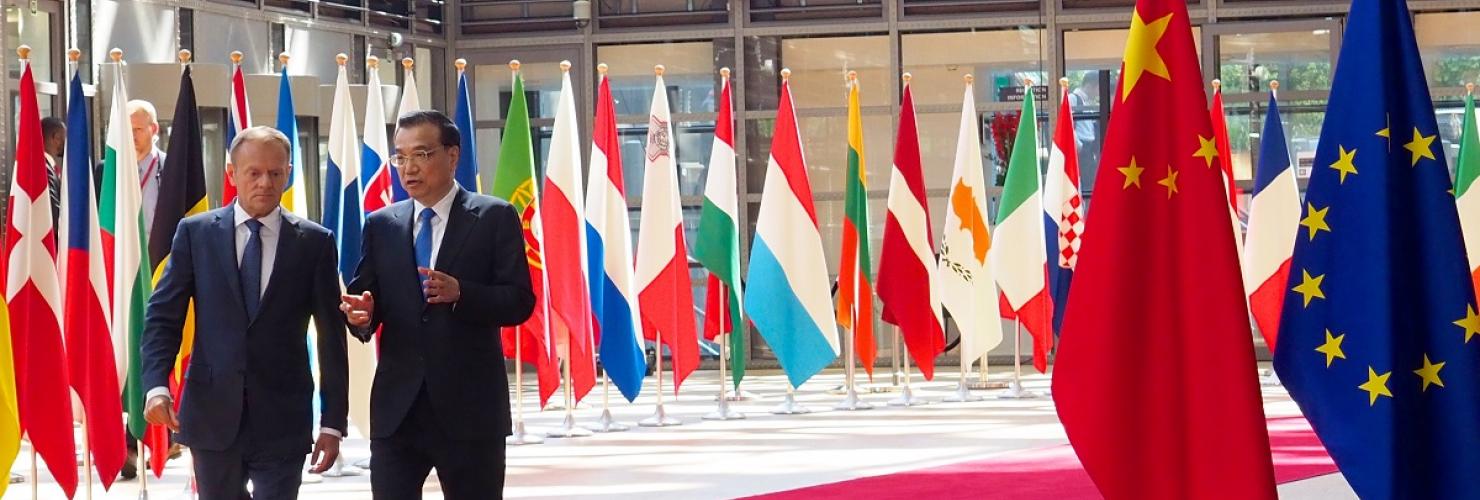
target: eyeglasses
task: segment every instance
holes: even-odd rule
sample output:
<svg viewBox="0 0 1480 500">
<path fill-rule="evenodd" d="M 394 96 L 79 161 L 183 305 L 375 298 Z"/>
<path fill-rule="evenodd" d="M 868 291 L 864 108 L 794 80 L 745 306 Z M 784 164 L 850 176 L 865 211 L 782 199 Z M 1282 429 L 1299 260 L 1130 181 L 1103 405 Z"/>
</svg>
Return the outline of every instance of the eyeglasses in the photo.
<svg viewBox="0 0 1480 500">
<path fill-rule="evenodd" d="M 397 168 L 403 168 L 413 163 L 419 166 L 427 165 L 432 156 L 443 147 L 431 150 L 421 150 L 413 152 L 409 155 L 395 154 L 390 157 L 390 163 Z"/>
</svg>

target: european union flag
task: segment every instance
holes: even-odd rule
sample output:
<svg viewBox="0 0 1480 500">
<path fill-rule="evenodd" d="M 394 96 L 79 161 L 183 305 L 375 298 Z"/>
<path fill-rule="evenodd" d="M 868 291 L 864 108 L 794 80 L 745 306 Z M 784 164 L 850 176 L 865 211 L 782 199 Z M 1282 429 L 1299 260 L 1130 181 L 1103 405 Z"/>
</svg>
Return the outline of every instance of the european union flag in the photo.
<svg viewBox="0 0 1480 500">
<path fill-rule="evenodd" d="M 1407 498 L 1480 499 L 1480 353 L 1480 325 L 1448 169 L 1407 6 L 1403 0 L 1356 0 L 1351 8 L 1293 258 L 1275 362 L 1279 375 L 1357 494 L 1366 499 Z"/>
</svg>

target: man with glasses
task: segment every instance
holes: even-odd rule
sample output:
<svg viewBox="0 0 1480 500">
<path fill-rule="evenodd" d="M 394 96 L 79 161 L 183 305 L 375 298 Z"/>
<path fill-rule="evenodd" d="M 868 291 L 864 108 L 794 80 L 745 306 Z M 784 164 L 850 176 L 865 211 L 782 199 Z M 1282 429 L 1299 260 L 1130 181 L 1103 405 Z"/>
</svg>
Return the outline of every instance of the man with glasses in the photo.
<svg viewBox="0 0 1480 500">
<path fill-rule="evenodd" d="M 446 116 L 436 111 L 416 111 L 399 117 L 391 160 L 410 198 L 370 214 L 364 226 L 362 256 L 341 306 L 354 335 L 367 343 L 380 327 L 380 356 L 371 399 L 372 488 L 375 499 L 421 498 L 422 487 L 430 471 L 435 468 L 445 496 L 449 500 L 503 498 L 505 439 L 511 430 L 507 379 L 498 327 L 520 325 L 531 315 L 535 302 L 525 256 L 521 221 L 512 205 L 495 197 L 464 191 L 453 179 L 460 152 L 460 133 Z"/>
</svg>

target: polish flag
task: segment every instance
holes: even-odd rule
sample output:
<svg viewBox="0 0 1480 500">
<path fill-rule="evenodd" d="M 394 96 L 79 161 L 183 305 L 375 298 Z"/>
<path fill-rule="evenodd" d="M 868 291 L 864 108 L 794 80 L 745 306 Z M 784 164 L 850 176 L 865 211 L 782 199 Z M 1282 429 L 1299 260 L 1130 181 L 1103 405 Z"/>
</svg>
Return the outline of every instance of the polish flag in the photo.
<svg viewBox="0 0 1480 500">
<path fill-rule="evenodd" d="M 568 62 L 562 62 L 562 84 L 545 172 L 544 194 L 541 204 L 545 228 L 544 249 L 545 264 L 548 275 L 549 307 L 552 316 L 550 326 L 558 346 L 557 350 L 569 368 L 574 399 L 578 403 L 595 385 L 595 364 L 590 333 L 591 311 L 586 270 L 586 236 L 584 220 L 583 191 L 576 114 Z"/>
</svg>

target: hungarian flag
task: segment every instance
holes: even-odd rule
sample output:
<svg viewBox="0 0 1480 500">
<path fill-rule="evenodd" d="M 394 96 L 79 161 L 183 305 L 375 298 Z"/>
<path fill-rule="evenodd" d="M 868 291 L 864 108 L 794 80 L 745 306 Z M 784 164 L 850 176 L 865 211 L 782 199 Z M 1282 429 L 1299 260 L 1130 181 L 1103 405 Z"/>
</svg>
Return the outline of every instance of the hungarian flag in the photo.
<svg viewBox="0 0 1480 500">
<path fill-rule="evenodd" d="M 455 179 L 464 189 L 474 192 L 481 192 L 481 188 L 477 163 L 476 130 L 471 106 L 469 86 L 465 69 L 466 61 L 459 59 L 457 94 L 454 110 L 454 123 L 460 132 L 460 154 L 455 173 Z"/>
<path fill-rule="evenodd" d="M 1088 230 L 1093 234 L 1082 245 L 1053 378 L 1053 395 L 1060 419 L 1084 468 L 1106 499 L 1276 498 L 1271 456 L 1255 362 L 1236 249 L 1232 238 L 1224 177 L 1219 167 L 1185 1 L 1177 0 L 1139 0 L 1133 13 L 1114 110 L 1109 122 Z M 1145 390 L 1126 390 L 1127 380 L 1148 381 Z"/>
<path fill-rule="evenodd" d="M 63 278 L 63 330 L 66 338 L 69 378 L 86 413 L 87 443 L 96 469 L 105 489 L 109 488 L 124 464 L 126 455 L 123 421 L 119 417 L 122 413 L 121 386 L 107 314 L 110 305 L 107 273 L 94 188 L 91 125 L 79 71 L 74 71 L 69 87 L 63 202 L 64 209 L 60 229 L 63 252 L 59 268 Z"/>
<path fill-rule="evenodd" d="M 692 286 L 685 243 L 675 160 L 676 151 L 667 97 L 667 89 L 660 71 L 656 78 L 649 116 L 641 213 L 640 217 L 635 275 L 645 337 L 651 340 L 662 340 L 658 355 L 662 356 L 662 347 L 666 346 L 671 357 L 675 395 L 687 376 L 699 366 L 698 340 L 693 317 Z"/>
<path fill-rule="evenodd" d="M 1462 135 L 1460 141 L 1454 190 L 1467 253 L 1472 282 L 1477 290 L 1480 291 L 1480 192 L 1475 181 L 1480 178 L 1480 127 L 1477 127 L 1473 93 L 1466 95 L 1466 103 Z M 1299 207 L 1297 203 L 1296 209 L 1297 219 Z M 1286 255 L 1288 263 L 1289 251 Z M 1315 227 L 1310 230 L 1314 233 Z"/>
<path fill-rule="evenodd" d="M 933 379 L 934 359 L 945 350 L 938 285 L 935 281 L 936 262 L 933 237 L 926 198 L 912 95 L 906 73 L 889 194 L 887 217 L 880 260 L 878 284 L 884 320 L 899 327 L 910 354 L 927 380 Z"/>
<path fill-rule="evenodd" d="M 124 405 L 129 417 L 128 424 L 129 433 L 136 439 L 142 440 L 150 450 L 151 467 L 157 476 L 162 475 L 168 452 L 168 430 L 162 426 L 147 424 L 144 418 L 145 398 L 150 387 L 143 387 L 140 347 L 144 324 L 144 314 L 152 289 L 147 237 L 144 232 L 141 183 L 138 172 L 127 106 L 128 96 L 123 76 L 124 65 L 120 62 L 113 65 L 116 73 L 113 83 L 109 120 L 104 141 L 104 161 L 101 198 L 99 205 L 101 230 L 105 247 L 111 247 L 111 261 L 104 259 L 110 267 L 112 303 L 111 320 L 114 336 L 115 355 L 121 359 L 120 366 L 126 367 L 124 390 Z"/>
<path fill-rule="evenodd" d="M 228 103 L 226 134 L 226 145 L 228 149 L 228 162 L 229 160 L 229 148 L 236 136 L 244 130 L 251 127 L 250 109 L 243 72 L 239 61 L 240 53 L 233 53 L 234 62 L 231 81 L 230 99 Z M 222 205 L 228 205 L 235 199 L 237 190 L 230 175 L 223 175 L 223 190 Z"/>
<path fill-rule="evenodd" d="M 58 278 L 52 209 L 35 84 L 29 59 L 22 59 L 15 159 L 5 237 L 3 273 L 6 299 L 10 309 L 11 333 L 21 428 L 69 499 L 75 493 L 78 481 L 69 380 L 61 330 L 62 297 Z"/>
<path fill-rule="evenodd" d="M 352 105 L 346 68 L 342 61 L 339 65 L 331 111 L 327 158 L 323 188 L 322 222 L 335 236 L 338 252 L 338 261 L 341 277 L 346 282 L 352 279 L 360 257 L 364 212 L 360 206 L 361 196 L 359 181 L 360 153 L 361 146 L 355 130 L 356 120 Z"/>
<path fill-rule="evenodd" d="M 1248 237 L 1245 249 L 1244 283 L 1251 313 L 1269 349 L 1275 349 L 1294 247 L 1301 230 L 1300 194 L 1274 92 L 1270 97 L 1260 142 L 1259 161 L 1255 171 L 1255 185 L 1249 209 Z M 1312 223 L 1311 238 L 1321 225 Z M 1472 142 L 1480 137 L 1464 136 Z M 1461 148 L 1462 163 L 1466 151 Z M 1465 212 L 1460 211 L 1462 221 Z"/>
<path fill-rule="evenodd" d="M 586 272 L 586 244 L 582 197 L 584 190 L 581 175 L 580 148 L 573 91 L 567 64 L 562 67 L 562 84 L 545 171 L 544 196 L 540 205 L 547 231 L 544 242 L 546 269 L 549 282 L 549 324 L 570 373 L 574 401 L 578 402 L 596 385 L 595 361 L 589 324 L 592 318 Z"/>
<path fill-rule="evenodd" d="M 1053 305 L 1047 281 L 1048 265 L 1045 236 L 1045 225 L 1038 162 L 1037 119 L 1032 86 L 1025 86 L 1026 93 L 997 215 L 997 238 L 1003 243 L 992 253 L 994 273 L 1001 290 L 1001 304 L 1007 308 L 1002 313 L 1016 318 L 1033 337 L 1033 363 L 1038 372 L 1046 372 L 1048 353 L 1052 350 L 1054 339 L 1052 327 Z"/>
<path fill-rule="evenodd" d="M 842 256 L 838 279 L 836 314 L 839 325 L 854 337 L 854 350 L 871 381 L 877 352 L 873 329 L 873 298 L 872 275 L 867 196 L 867 174 L 864 160 L 861 115 L 859 100 L 859 84 L 855 74 L 850 74 L 848 101 L 848 162 L 842 231 Z"/>
<path fill-rule="evenodd" d="M 1060 331 L 1064 312 L 1067 308 L 1068 293 L 1084 231 L 1084 212 L 1073 118 L 1069 97 L 1068 79 L 1062 79 L 1061 99 L 1049 155 L 1048 173 L 1045 180 L 1043 206 L 1048 222 L 1045 243 L 1047 247 L 1049 285 L 1054 306 L 1053 331 Z"/>
<path fill-rule="evenodd" d="M 740 244 L 738 226 L 738 194 L 736 182 L 736 153 L 733 147 L 733 111 L 728 68 L 721 71 L 721 92 L 719 98 L 715 135 L 709 163 L 699 224 L 699 236 L 694 252 L 695 259 L 709 271 L 705 313 L 705 339 L 713 340 L 722 334 L 727 334 L 732 379 L 737 388 L 744 376 L 747 351 L 741 303 L 742 285 L 740 277 Z"/>
<path fill-rule="evenodd" d="M 634 271 L 629 214 L 626 201 L 619 141 L 610 83 L 603 71 L 597 97 L 590 166 L 591 187 L 587 188 L 585 209 L 592 308 L 603 370 L 629 402 L 634 401 L 640 392 L 647 367 L 643 348 L 640 342 L 639 308 L 633 275 Z"/>
<path fill-rule="evenodd" d="M 783 77 L 768 166 L 751 251 L 744 298 L 745 312 L 771 348 L 793 387 L 798 387 L 829 364 L 839 353 L 837 330 L 829 292 L 829 283 L 815 207 L 792 102 L 787 69 L 782 72 Z"/>
<path fill-rule="evenodd" d="M 365 128 L 363 137 L 364 143 L 361 154 L 362 163 L 360 171 L 363 194 L 361 206 L 367 215 L 393 203 L 392 189 L 394 168 L 389 164 L 389 143 L 387 139 L 383 103 L 382 87 L 378 71 L 379 59 L 371 55 L 367 60 L 368 70 Z"/>
<path fill-rule="evenodd" d="M 19 452 L 21 436 L 17 395 L 15 365 L 12 350 L 12 338 L 8 308 L 4 294 L 0 294 L 0 470 L 10 470 Z M 0 496 L 4 495 L 10 482 L 0 483 Z M 6 264 L 0 263 L 0 269 Z"/>
<path fill-rule="evenodd" d="M 972 84 L 968 83 L 964 92 L 956 152 L 940 253 L 938 273 L 943 305 L 950 313 L 960 332 L 960 354 L 962 366 L 968 366 L 985 355 L 1003 340 L 997 292 L 989 257 L 992 246 L 987 207 L 987 185 L 984 178 L 978 116 Z"/>
<path fill-rule="evenodd" d="M 1221 82 L 1214 80 L 1214 93 L 1210 109 L 1210 118 L 1214 133 L 1214 141 L 1217 152 L 1215 162 L 1222 171 L 1222 178 L 1226 187 L 1225 191 L 1231 215 L 1232 229 L 1235 239 L 1236 248 L 1242 253 L 1243 232 L 1239 219 L 1238 200 L 1240 193 L 1235 181 L 1232 165 L 1229 138 L 1221 90 Z"/>
<path fill-rule="evenodd" d="M 536 304 L 530 318 L 520 326 L 502 328 L 502 343 L 506 357 L 533 364 L 537 371 L 540 404 L 543 408 L 560 384 L 560 375 L 553 350 L 555 344 L 546 325 L 546 300 L 545 286 L 547 275 L 542 252 L 543 226 L 540 214 L 529 120 L 521 72 L 516 69 L 513 73 L 512 96 L 499 151 L 499 161 L 491 191 L 493 196 L 506 200 L 519 212 L 523 227 L 526 252 Z M 410 96 L 415 97 L 414 90 L 408 90 Z M 407 105 L 403 95 L 402 108 Z"/>
</svg>

